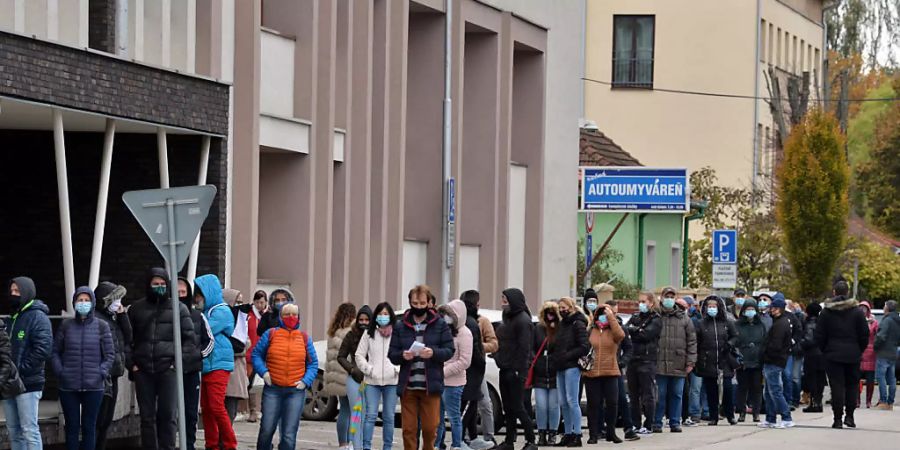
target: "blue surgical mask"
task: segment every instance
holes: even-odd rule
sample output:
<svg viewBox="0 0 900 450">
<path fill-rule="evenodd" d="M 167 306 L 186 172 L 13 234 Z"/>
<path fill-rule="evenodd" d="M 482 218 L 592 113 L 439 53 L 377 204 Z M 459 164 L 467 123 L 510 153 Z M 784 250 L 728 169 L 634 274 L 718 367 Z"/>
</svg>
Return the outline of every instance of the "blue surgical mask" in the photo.
<svg viewBox="0 0 900 450">
<path fill-rule="evenodd" d="M 608 323 L 608 319 L 606 315 L 600 315 L 598 318 L 598 322 L 601 324 L 606 324 Z"/>
<path fill-rule="evenodd" d="M 753 319 L 756 316 L 757 312 L 756 310 L 749 309 L 744 311 L 743 315 L 749 319 Z"/>
<path fill-rule="evenodd" d="M 716 307 L 709 307 L 707 310 L 708 315 L 711 317 L 716 317 L 718 313 L 718 308 Z"/>
<path fill-rule="evenodd" d="M 380 315 L 376 317 L 376 322 L 380 327 L 384 327 L 390 323 L 390 317 L 388 316 Z"/>
<path fill-rule="evenodd" d="M 92 308 L 92 304 L 88 302 L 79 302 L 75 304 L 75 309 L 77 313 L 83 316 L 87 315 L 91 312 Z"/>
<path fill-rule="evenodd" d="M 639 311 L 642 313 L 647 313 L 649 310 L 649 308 L 647 304 L 643 303 L 639 303 Z"/>
<path fill-rule="evenodd" d="M 664 298 L 662 301 L 663 308 L 670 309 L 674 308 L 675 304 L 675 299 L 673 298 Z"/>
<path fill-rule="evenodd" d="M 689 312 L 690 314 L 694 314 L 696 311 L 696 307 L 694 306 L 690 306 L 689 308 Z"/>
<path fill-rule="evenodd" d="M 742 307 L 744 304 L 746 300 L 745 298 L 737 298 L 734 300 L 735 304 L 739 307 Z"/>
<path fill-rule="evenodd" d="M 596 310 L 598 306 L 598 304 L 594 302 L 589 302 L 586 304 L 586 308 L 590 311 L 592 312 Z"/>
<path fill-rule="evenodd" d="M 768 307 L 769 305 L 769 303 L 768 302 L 764 300 L 760 300 L 758 304 L 758 305 L 760 309 L 764 309 Z"/>
</svg>

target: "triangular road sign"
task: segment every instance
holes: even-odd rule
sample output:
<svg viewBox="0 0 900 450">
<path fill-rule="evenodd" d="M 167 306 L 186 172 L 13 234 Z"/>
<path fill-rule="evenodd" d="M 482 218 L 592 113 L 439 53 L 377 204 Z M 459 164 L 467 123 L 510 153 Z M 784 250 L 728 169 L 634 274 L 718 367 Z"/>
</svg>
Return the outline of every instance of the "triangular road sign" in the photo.
<svg viewBox="0 0 900 450">
<path fill-rule="evenodd" d="M 212 185 L 192 186 L 163 189 L 156 189 L 124 192 L 123 201 L 137 220 L 165 260 L 174 263 L 176 272 L 180 271 L 189 257 L 190 249 L 197 238 L 216 194 L 216 187 Z M 175 249 L 175 261 L 170 261 L 169 201 L 172 205 Z"/>
</svg>

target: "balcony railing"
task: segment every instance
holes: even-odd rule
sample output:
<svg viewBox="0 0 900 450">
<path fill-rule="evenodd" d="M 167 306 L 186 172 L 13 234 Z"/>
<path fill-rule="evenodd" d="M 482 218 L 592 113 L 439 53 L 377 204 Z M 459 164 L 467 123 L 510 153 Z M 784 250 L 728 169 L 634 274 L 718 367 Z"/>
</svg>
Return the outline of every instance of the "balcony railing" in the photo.
<svg viewBox="0 0 900 450">
<path fill-rule="evenodd" d="M 653 85 L 653 68 L 654 60 L 651 58 L 613 58 L 613 76 L 612 83 L 614 87 L 624 87 L 651 88 Z"/>
</svg>

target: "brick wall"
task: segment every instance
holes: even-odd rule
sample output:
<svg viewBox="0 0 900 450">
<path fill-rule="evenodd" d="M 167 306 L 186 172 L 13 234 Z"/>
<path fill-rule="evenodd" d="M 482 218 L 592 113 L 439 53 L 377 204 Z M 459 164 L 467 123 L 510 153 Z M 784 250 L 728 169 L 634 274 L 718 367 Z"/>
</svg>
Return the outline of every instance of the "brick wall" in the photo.
<svg viewBox="0 0 900 450">
<path fill-rule="evenodd" d="M 144 66 L 105 55 L 85 51 L 0 31 L 0 95 L 15 97 L 110 115 L 223 135 L 228 133 L 229 89 L 227 85 L 169 71 Z"/>
<path fill-rule="evenodd" d="M 89 0 L 89 46 L 91 48 L 111 53 L 115 53 L 115 35 L 116 25 L 115 21 L 116 11 L 116 0 Z"/>
<path fill-rule="evenodd" d="M 24 273 L 35 279 L 39 296 L 49 304 L 54 315 L 65 307 L 59 215 L 52 132 L 46 131 L 17 131 L 1 130 L 0 137 L 5 151 L 0 152 L 0 167 L 5 168 L 0 190 L 0 198 L 5 209 L 0 225 L 0 279 L 5 280 Z M 110 280 L 126 286 L 129 290 L 128 301 L 143 297 L 143 283 L 148 267 L 164 265 L 160 255 L 122 202 L 120 197 L 127 190 L 159 188 L 156 135 L 118 134 L 115 140 L 100 280 Z M 91 255 L 103 137 L 102 133 L 66 133 L 66 145 L 76 285 L 87 284 Z M 210 154 L 208 182 L 217 186 L 217 197 L 202 228 L 198 274 L 214 273 L 223 279 L 225 267 L 225 248 L 227 157 L 225 143 L 220 139 L 213 139 Z M 168 135 L 171 186 L 196 185 L 201 141 L 199 136 Z M 0 313 L 8 313 L 6 302 L 0 302 Z"/>
</svg>

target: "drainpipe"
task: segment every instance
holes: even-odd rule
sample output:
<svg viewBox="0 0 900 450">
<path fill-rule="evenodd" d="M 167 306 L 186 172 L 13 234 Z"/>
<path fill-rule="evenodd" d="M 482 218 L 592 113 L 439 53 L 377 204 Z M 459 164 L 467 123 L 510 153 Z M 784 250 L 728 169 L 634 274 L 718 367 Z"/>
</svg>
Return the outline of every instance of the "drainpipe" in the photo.
<svg viewBox="0 0 900 450">
<path fill-rule="evenodd" d="M 708 202 L 704 201 L 698 202 L 691 202 L 691 209 L 698 211 L 684 218 L 684 231 L 682 249 L 682 287 L 687 286 L 688 282 L 689 254 L 689 227 L 690 221 L 701 219 L 705 217 L 705 210 L 708 206 Z"/>
<path fill-rule="evenodd" d="M 760 153 L 760 148 L 758 127 L 759 121 L 759 99 L 760 95 L 759 82 L 761 66 L 760 67 L 761 45 L 761 0 L 757 0 L 756 9 L 756 42 L 754 84 L 754 106 L 753 111 L 754 117 L 753 130 L 753 158 L 752 189 L 756 191 L 758 184 L 757 178 L 760 171 L 758 164 Z"/>
<path fill-rule="evenodd" d="M 637 253 L 638 257 L 637 266 L 637 283 L 643 289 L 645 288 L 643 279 L 644 273 L 644 220 L 648 213 L 643 213 L 639 215 L 638 222 L 638 234 Z"/>
</svg>

